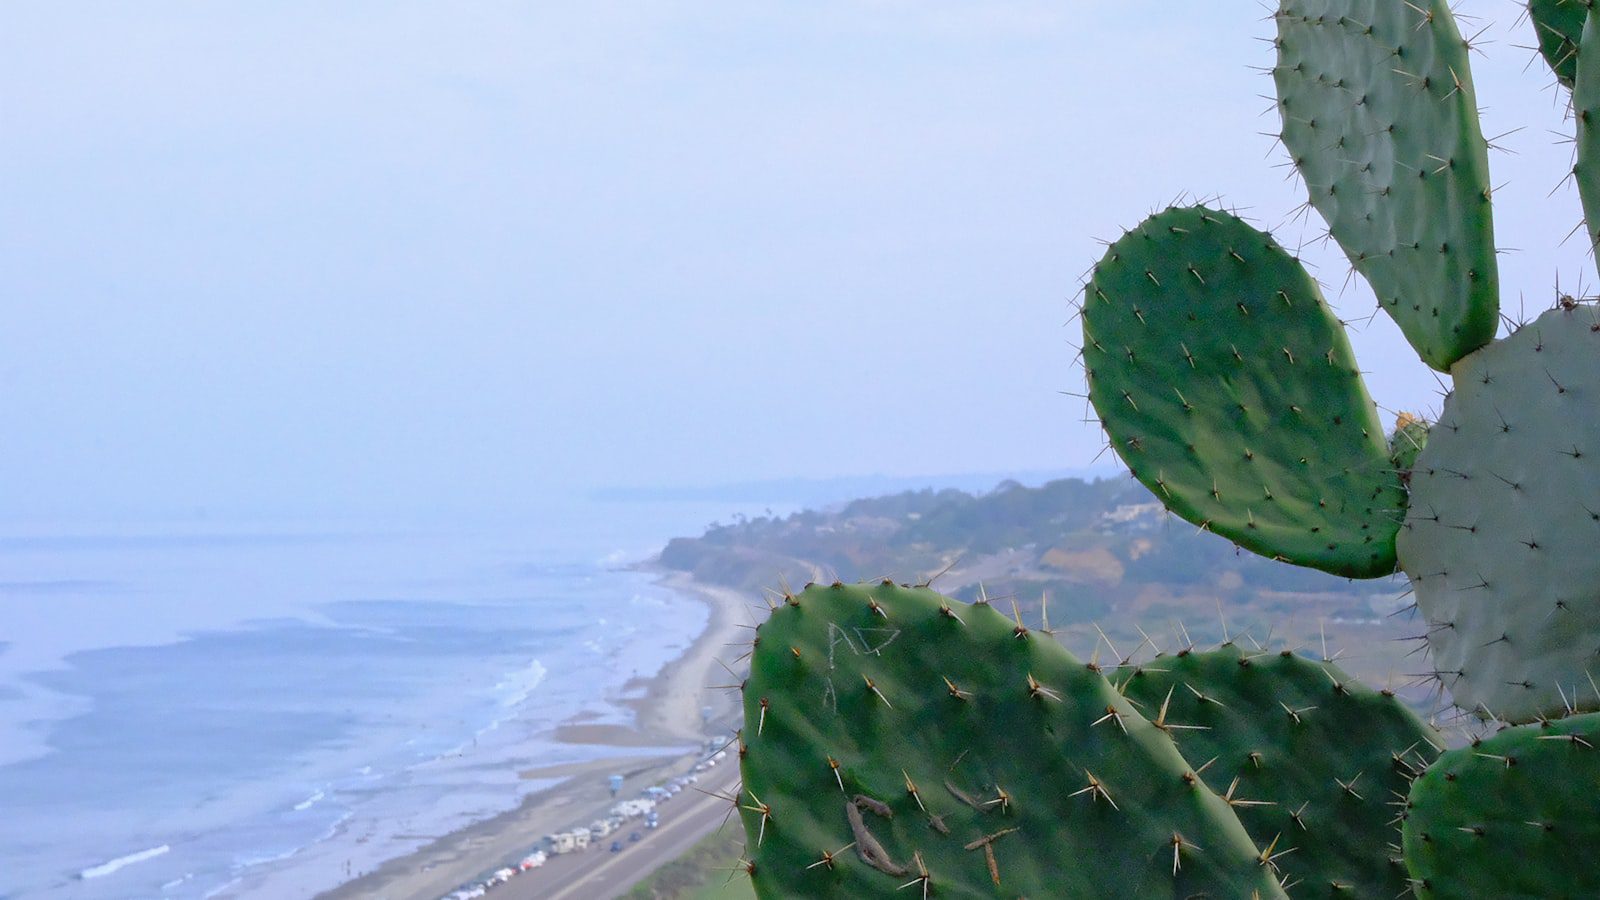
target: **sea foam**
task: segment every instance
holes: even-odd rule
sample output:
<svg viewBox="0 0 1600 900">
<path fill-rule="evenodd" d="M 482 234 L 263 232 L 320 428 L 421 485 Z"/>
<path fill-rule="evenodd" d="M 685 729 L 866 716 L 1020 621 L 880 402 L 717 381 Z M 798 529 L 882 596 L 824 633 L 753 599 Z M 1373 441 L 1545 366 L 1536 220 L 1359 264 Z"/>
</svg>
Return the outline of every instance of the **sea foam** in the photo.
<svg viewBox="0 0 1600 900">
<path fill-rule="evenodd" d="M 89 880 L 99 878 L 112 874 L 123 868 L 164 855 L 170 851 L 170 846 L 164 844 L 157 847 L 148 849 L 114 859 L 108 862 L 82 870 L 79 874 L 80 879 Z"/>
</svg>

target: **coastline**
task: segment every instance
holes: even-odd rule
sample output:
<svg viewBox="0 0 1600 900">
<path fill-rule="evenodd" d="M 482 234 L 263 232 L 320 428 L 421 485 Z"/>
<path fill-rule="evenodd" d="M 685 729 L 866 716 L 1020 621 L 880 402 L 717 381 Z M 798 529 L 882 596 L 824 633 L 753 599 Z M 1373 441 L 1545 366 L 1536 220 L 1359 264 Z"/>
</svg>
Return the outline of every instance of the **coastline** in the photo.
<svg viewBox="0 0 1600 900">
<path fill-rule="evenodd" d="M 633 726 L 587 723 L 581 715 L 554 729 L 553 737 L 563 743 L 611 748 L 638 748 L 639 754 L 521 771 L 523 780 L 562 780 L 527 797 L 517 808 L 443 836 L 416 851 L 388 860 L 373 870 L 317 896 L 331 900 L 372 897 L 387 900 L 436 900 L 490 870 L 509 864 L 538 845 L 541 836 L 598 818 L 615 802 L 605 783 L 604 775 L 624 774 L 622 798 L 684 772 L 697 760 L 705 736 L 737 728 L 740 710 L 737 692 L 714 689 L 732 678 L 717 661 L 735 658 L 744 625 L 753 622 L 746 599 L 738 591 L 696 581 L 686 573 L 664 569 L 653 560 L 635 566 L 635 570 L 654 575 L 659 586 L 705 603 L 710 611 L 705 628 L 684 653 L 651 678 L 637 678 L 626 686 L 627 697 L 613 701 L 635 711 Z M 537 869 L 517 881 L 533 882 L 545 873 Z M 712 708 L 709 724 L 702 723 L 702 706 Z M 690 752 L 662 752 L 662 748 L 678 748 L 692 746 Z"/>
</svg>

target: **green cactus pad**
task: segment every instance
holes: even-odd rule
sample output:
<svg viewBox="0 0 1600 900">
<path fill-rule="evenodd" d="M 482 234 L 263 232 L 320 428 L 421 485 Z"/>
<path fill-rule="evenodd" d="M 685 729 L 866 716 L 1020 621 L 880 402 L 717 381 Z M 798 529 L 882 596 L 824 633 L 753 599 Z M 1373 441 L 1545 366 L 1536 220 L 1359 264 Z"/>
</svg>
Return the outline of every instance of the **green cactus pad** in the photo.
<svg viewBox="0 0 1600 900">
<path fill-rule="evenodd" d="M 1540 52 L 1561 83 L 1570 88 L 1575 84 L 1580 38 L 1592 0 L 1530 0 L 1528 7 L 1529 16 L 1536 34 Z"/>
<path fill-rule="evenodd" d="M 1307 185 L 1310 201 L 1330 225 L 1331 232 L 1424 361 L 1440 371 L 1494 338 L 1498 322 L 1498 291 L 1486 143 L 1481 133 L 1465 44 L 1444 0 L 1284 0 L 1278 14 L 1278 63 L 1274 70 L 1283 125 L 1282 139 Z"/>
<path fill-rule="evenodd" d="M 1399 856 L 1393 799 L 1408 792 L 1411 780 L 1438 755 L 1439 736 L 1390 694 L 1361 686 L 1334 665 L 1283 652 L 1245 652 L 1230 643 L 1214 651 L 1166 654 L 1112 677 L 1146 717 L 1169 728 L 1185 758 L 1199 764 L 1212 761 L 1202 773 L 1208 785 L 1228 799 L 1256 844 L 1272 849 L 1276 864 L 1295 897 L 1397 897 L 1406 890 L 1406 871 Z"/>
<path fill-rule="evenodd" d="M 1412 500 L 1397 548 L 1427 624 L 1432 663 L 1459 706 L 1519 723 L 1561 712 L 1588 688 L 1590 675 L 1600 675 L 1600 422 L 1600 310 L 1585 304 L 1550 310 L 1529 325 L 1465 359 L 1454 369 L 1455 386 L 1410 477 Z"/>
<path fill-rule="evenodd" d="M 755 888 L 761 897 L 857 898 L 882 896 L 1159 898 L 1284 896 L 1228 804 L 1207 789 L 1165 733 L 1147 721 L 1093 668 L 1077 661 L 1049 636 L 1031 633 L 988 605 L 963 605 L 925 589 L 874 584 L 809 588 L 778 608 L 759 629 L 744 701 L 741 809 Z"/>
<path fill-rule="evenodd" d="M 1574 174 L 1586 221 L 1586 232 L 1592 247 L 1600 247 L 1600 65 L 1592 62 L 1600 58 L 1600 16 L 1589 16 L 1583 28 L 1578 58 L 1587 61 L 1579 67 L 1573 90 L 1572 104 L 1576 123 L 1576 159 Z"/>
<path fill-rule="evenodd" d="M 1415 896 L 1423 900 L 1531 900 L 1592 898 L 1600 896 L 1600 790 L 1600 715 L 1589 714 L 1547 723 L 1511 728 L 1475 745 L 1446 753 L 1411 787 L 1403 824 L 1405 860 L 1412 877 Z"/>
<path fill-rule="evenodd" d="M 1388 458 L 1385 436 L 1342 329 L 1304 268 L 1270 237 L 1225 212 L 1197 207 L 1168 210 L 1151 218 L 1113 244 L 1087 283 L 1083 311 L 1084 355 L 1092 401 L 1116 450 L 1134 474 L 1173 512 L 1260 554 L 1350 577 L 1378 577 L 1395 570 L 1393 538 L 1403 516 L 1405 494 Z"/>
<path fill-rule="evenodd" d="M 1401 475 L 1403 479 L 1409 480 L 1409 473 L 1415 464 L 1415 460 L 1427 443 L 1429 431 L 1428 423 L 1412 415 L 1403 413 L 1398 418 L 1395 430 L 1391 433 L 1388 444 L 1391 464 Z"/>
</svg>

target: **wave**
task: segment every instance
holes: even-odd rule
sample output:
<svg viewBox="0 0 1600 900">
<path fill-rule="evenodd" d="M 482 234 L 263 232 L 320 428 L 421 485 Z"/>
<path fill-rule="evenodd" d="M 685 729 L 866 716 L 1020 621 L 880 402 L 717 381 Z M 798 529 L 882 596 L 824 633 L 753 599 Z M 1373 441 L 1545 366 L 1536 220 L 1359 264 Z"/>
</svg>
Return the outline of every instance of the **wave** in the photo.
<svg viewBox="0 0 1600 900">
<path fill-rule="evenodd" d="M 548 674 L 547 668 L 538 660 L 533 660 L 530 665 L 521 670 L 508 675 L 496 684 L 494 691 L 499 697 L 501 706 L 508 709 L 517 707 L 523 704 L 543 682 Z"/>
<path fill-rule="evenodd" d="M 109 875 L 125 867 L 164 855 L 170 851 L 170 845 L 163 845 L 114 859 L 108 862 L 82 870 L 79 874 L 79 878 L 85 880 L 95 879 Z"/>
<path fill-rule="evenodd" d="M 325 795 L 324 791 L 319 790 L 306 799 L 294 805 L 293 811 L 304 811 L 323 799 Z"/>
<path fill-rule="evenodd" d="M 303 840 L 295 846 L 286 850 L 238 858 L 233 871 L 239 872 L 261 866 L 282 862 L 298 856 L 308 848 L 324 842 L 339 835 L 345 823 L 353 817 L 353 813 L 345 812 L 332 822 L 317 836 L 308 840 Z M 236 879 L 227 886 L 231 886 L 243 879 Z M 215 892 L 206 896 L 214 896 Z"/>
</svg>

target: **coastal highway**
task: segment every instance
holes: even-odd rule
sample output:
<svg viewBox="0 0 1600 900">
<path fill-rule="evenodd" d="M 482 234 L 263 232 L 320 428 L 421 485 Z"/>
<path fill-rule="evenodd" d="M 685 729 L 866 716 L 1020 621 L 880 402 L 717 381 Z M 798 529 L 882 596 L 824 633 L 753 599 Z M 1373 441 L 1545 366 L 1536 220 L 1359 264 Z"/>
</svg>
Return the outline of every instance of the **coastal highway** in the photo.
<svg viewBox="0 0 1600 900">
<path fill-rule="evenodd" d="M 680 856 L 703 837 L 715 830 L 729 813 L 731 804 L 726 798 L 732 795 L 738 783 L 738 766 L 731 753 L 728 762 L 705 773 L 700 781 L 661 806 L 660 826 L 652 831 L 640 830 L 644 839 L 630 844 L 627 839 L 631 826 L 603 840 L 600 848 L 552 857 L 545 866 L 524 874 L 493 890 L 488 896 L 497 900 L 598 900 L 620 896 L 660 866 Z M 615 854 L 608 851 L 612 840 L 621 838 L 624 850 Z"/>
</svg>

